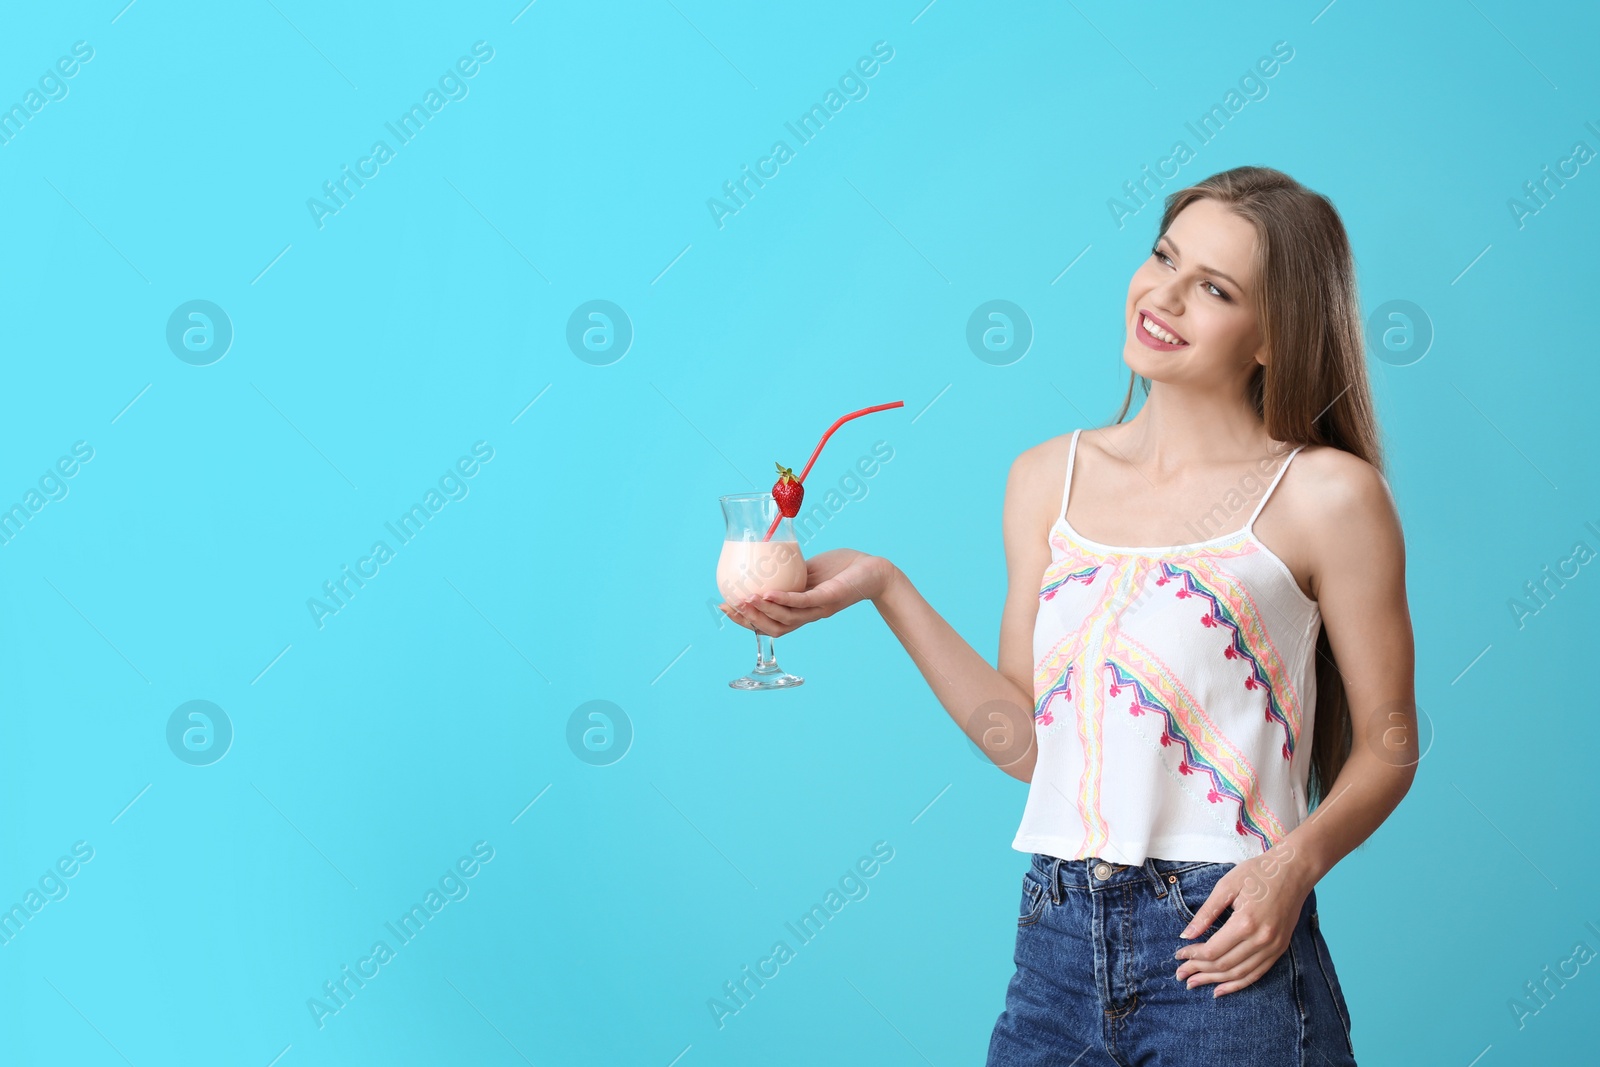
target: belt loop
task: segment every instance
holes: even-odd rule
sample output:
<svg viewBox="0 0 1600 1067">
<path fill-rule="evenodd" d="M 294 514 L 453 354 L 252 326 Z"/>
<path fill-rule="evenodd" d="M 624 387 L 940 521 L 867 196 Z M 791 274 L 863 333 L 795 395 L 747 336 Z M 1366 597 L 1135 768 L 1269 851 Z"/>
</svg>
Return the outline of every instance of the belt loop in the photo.
<svg viewBox="0 0 1600 1067">
<path fill-rule="evenodd" d="M 1059 870 L 1063 860 L 1059 857 L 1055 857 L 1050 867 L 1050 887 L 1052 904 L 1059 906 L 1062 901 Z"/>
<path fill-rule="evenodd" d="M 1167 888 L 1154 864 L 1154 857 L 1147 857 L 1142 866 L 1155 890 L 1158 899 L 1165 899 Z"/>
</svg>

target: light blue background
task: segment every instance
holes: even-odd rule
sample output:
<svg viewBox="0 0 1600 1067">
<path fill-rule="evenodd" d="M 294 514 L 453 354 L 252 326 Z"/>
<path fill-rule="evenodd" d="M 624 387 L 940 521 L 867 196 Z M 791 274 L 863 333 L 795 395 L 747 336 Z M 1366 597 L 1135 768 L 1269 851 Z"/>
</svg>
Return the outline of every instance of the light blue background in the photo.
<svg viewBox="0 0 1600 1067">
<path fill-rule="evenodd" d="M 775 460 L 799 469 L 832 419 L 869 404 L 906 401 L 837 432 L 807 482 L 834 485 L 881 439 L 894 454 L 806 547 L 852 546 L 894 559 L 954 627 L 992 661 L 1005 584 L 999 515 L 1006 469 L 1021 449 L 1116 412 L 1126 283 L 1154 238 L 1159 203 L 1117 227 L 1108 205 L 1280 41 L 1295 55 L 1163 191 L 1245 162 L 1276 166 L 1334 199 L 1351 233 L 1367 312 L 1392 299 L 1420 305 L 1437 335 L 1419 363 L 1370 362 L 1408 550 L 1419 700 L 1437 734 L 1405 804 L 1317 887 L 1363 1065 L 1548 1063 L 1592 1052 L 1600 978 L 1589 964 L 1519 1029 L 1508 1003 L 1583 942 L 1600 951 L 1592 745 L 1597 586 L 1592 564 L 1519 629 L 1507 602 L 1584 542 L 1600 548 L 1592 319 L 1600 174 L 1589 164 L 1520 228 L 1507 203 L 1600 125 L 1588 5 L 1420 4 L 804 3 L 350 5 L 112 1 L 18 7 L 0 38 L 0 103 L 10 106 L 81 39 L 95 55 L 0 151 L 7 401 L 0 425 L 0 504 L 16 503 L 80 439 L 95 455 L 0 551 L 5 641 L 0 905 L 17 901 L 79 840 L 95 855 L 0 953 L 0 1060 L 32 1064 L 630 1063 L 651 1064 L 980 1063 L 1008 981 L 1023 855 L 1009 849 L 1027 788 L 979 760 L 869 605 L 779 641 L 779 661 L 808 680 L 789 693 L 735 693 L 754 641 L 712 612 L 721 494 L 769 487 Z M 706 205 L 879 40 L 895 51 L 855 100 L 719 230 Z M 481 840 L 494 860 L 320 1030 L 306 1004 Z M 495 457 L 320 630 L 305 604 L 481 440 Z M 494 58 L 321 229 L 305 206 L 480 39 Z M 722 1029 L 706 1007 L 880 840 L 894 859 Z M 967 316 L 993 298 L 1024 307 L 1036 334 L 1025 358 L 997 368 L 966 347 Z M 194 298 L 224 307 L 236 336 L 220 362 L 193 367 L 166 347 L 168 316 Z M 568 315 L 594 298 L 624 307 L 635 337 L 621 361 L 594 367 L 566 347 Z M 168 716 L 196 698 L 224 708 L 235 736 L 220 762 L 190 767 L 166 745 Z M 567 746 L 568 718 L 587 700 L 614 701 L 633 725 L 624 759 L 591 767 Z"/>
</svg>

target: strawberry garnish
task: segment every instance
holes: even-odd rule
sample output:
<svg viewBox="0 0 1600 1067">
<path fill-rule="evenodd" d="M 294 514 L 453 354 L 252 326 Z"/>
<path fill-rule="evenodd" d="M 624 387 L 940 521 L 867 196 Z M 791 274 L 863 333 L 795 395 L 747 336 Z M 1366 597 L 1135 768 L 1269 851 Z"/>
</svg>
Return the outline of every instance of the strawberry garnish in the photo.
<svg viewBox="0 0 1600 1067">
<path fill-rule="evenodd" d="M 798 514 L 803 499 L 804 489 L 803 484 L 794 475 L 791 469 L 780 464 L 775 464 L 779 472 L 779 477 L 772 490 L 772 494 L 782 516 L 793 517 Z"/>
</svg>

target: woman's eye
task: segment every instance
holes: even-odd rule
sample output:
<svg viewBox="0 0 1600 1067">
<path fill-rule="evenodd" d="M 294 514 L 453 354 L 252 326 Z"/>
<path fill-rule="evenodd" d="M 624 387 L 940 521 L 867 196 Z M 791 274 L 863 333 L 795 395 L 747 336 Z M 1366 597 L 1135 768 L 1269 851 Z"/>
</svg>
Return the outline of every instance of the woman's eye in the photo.
<svg viewBox="0 0 1600 1067">
<path fill-rule="evenodd" d="M 1226 293 L 1212 283 L 1206 282 L 1205 284 L 1209 290 L 1214 291 L 1214 295 L 1224 300 L 1230 300 Z M 1157 248 L 1153 248 L 1151 255 L 1170 265 L 1170 261 L 1168 257 Z"/>
</svg>

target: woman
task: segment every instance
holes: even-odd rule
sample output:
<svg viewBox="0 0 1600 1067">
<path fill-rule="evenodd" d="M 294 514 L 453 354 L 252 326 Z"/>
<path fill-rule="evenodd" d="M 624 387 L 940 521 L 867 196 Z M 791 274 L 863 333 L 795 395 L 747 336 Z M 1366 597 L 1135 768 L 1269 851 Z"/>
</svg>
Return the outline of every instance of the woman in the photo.
<svg viewBox="0 0 1600 1067">
<path fill-rule="evenodd" d="M 723 609 L 740 624 L 777 636 L 870 599 L 966 735 L 1030 791 L 1014 847 L 1031 855 L 1021 897 L 1013 975 L 989 1046 L 989 1064 L 1354 1064 L 1348 1011 L 1316 913 L 1315 882 L 1379 826 L 1410 787 L 1416 762 L 1412 637 L 1404 587 L 1404 540 L 1385 479 L 1363 359 L 1357 289 L 1347 236 L 1332 203 L 1273 169 L 1242 166 L 1170 195 L 1155 246 L 1129 284 L 1123 357 L 1147 393 L 1139 412 L 1126 423 L 1133 381 L 1114 425 L 1062 435 L 1026 450 L 1011 464 L 1002 519 L 1009 579 L 996 670 L 944 621 L 893 562 L 844 548 L 808 560 L 808 590 L 751 597 Z"/>
</svg>

